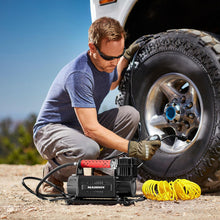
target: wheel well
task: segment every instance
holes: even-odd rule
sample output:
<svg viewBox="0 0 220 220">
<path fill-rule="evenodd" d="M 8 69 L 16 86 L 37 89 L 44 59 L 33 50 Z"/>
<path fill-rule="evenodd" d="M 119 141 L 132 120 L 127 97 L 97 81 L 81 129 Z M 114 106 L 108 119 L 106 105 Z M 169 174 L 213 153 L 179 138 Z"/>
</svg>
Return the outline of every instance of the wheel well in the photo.
<svg viewBox="0 0 220 220">
<path fill-rule="evenodd" d="M 220 35 L 220 28 L 219 24 L 220 16 L 220 0 L 199 1 L 201 0 L 178 0 L 174 1 L 164 0 L 138 0 L 128 17 L 127 21 L 125 25 L 125 29 L 128 34 L 126 44 L 128 45 L 136 39 L 141 36 L 147 34 L 154 34 L 165 31 L 171 29 L 179 29 L 181 28 L 196 29 L 216 34 L 218 39 Z"/>
</svg>

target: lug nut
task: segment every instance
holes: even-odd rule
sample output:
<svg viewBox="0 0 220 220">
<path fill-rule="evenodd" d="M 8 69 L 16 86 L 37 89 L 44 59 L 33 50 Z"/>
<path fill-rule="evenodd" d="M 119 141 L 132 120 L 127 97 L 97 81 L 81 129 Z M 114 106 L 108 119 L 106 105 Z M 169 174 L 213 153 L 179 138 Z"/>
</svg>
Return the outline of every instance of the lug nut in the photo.
<svg viewBox="0 0 220 220">
<path fill-rule="evenodd" d="M 188 104 L 187 104 L 186 108 L 190 109 L 191 107 L 192 109 L 193 103 L 191 102 Z"/>
<path fill-rule="evenodd" d="M 180 131 L 182 130 L 182 126 L 180 125 L 178 125 L 177 130 Z"/>
<path fill-rule="evenodd" d="M 188 129 L 190 128 L 190 124 L 186 121 L 184 122 L 185 124 L 185 128 Z"/>
<path fill-rule="evenodd" d="M 189 113 L 188 116 L 190 119 L 194 119 L 195 117 L 196 116 L 192 113 Z"/>
<path fill-rule="evenodd" d="M 185 103 L 186 99 L 186 97 L 184 96 L 181 97 L 181 102 L 184 103 Z"/>
</svg>

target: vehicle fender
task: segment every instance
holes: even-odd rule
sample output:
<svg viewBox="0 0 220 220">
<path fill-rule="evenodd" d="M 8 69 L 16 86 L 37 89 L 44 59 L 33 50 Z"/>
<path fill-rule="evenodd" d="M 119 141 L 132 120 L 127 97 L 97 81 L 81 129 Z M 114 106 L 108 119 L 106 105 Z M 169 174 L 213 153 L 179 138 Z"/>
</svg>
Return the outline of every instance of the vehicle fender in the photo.
<svg viewBox="0 0 220 220">
<path fill-rule="evenodd" d="M 92 22 L 101 17 L 108 16 L 106 17 L 111 17 L 119 21 L 122 26 L 124 27 L 125 24 L 128 16 L 130 13 L 130 12 L 134 6 L 137 1 L 138 0 L 118 0 L 115 2 L 103 5 L 100 5 L 99 1 L 97 0 L 90 0 L 90 6 L 91 16 Z"/>
</svg>

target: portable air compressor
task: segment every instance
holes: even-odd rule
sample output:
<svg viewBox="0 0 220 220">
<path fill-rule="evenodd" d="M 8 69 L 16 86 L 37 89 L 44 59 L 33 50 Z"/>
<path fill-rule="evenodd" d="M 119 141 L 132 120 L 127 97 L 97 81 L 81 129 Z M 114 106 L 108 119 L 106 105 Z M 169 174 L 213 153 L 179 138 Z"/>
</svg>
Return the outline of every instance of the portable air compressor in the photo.
<svg viewBox="0 0 220 220">
<path fill-rule="evenodd" d="M 76 174 L 71 175 L 68 179 L 67 184 L 67 190 L 69 197 L 67 203 L 70 204 L 91 202 L 91 201 L 103 203 L 104 202 L 109 203 L 110 201 L 118 203 L 121 199 L 123 202 L 125 197 L 134 197 L 136 193 L 137 162 L 136 158 L 123 157 L 118 159 L 106 160 L 82 160 L 78 162 L 77 170 Z M 114 170 L 114 176 L 85 176 L 84 173 L 83 168 L 106 168 L 106 169 L 110 168 Z"/>
</svg>

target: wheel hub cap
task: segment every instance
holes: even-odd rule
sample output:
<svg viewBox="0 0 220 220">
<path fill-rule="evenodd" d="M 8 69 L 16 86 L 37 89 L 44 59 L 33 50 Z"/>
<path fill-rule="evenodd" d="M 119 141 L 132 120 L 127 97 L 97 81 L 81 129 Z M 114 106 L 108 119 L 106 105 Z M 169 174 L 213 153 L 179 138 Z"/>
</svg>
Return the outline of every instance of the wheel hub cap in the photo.
<svg viewBox="0 0 220 220">
<path fill-rule="evenodd" d="M 164 110 L 166 117 L 167 120 L 175 122 L 180 121 L 181 118 L 180 117 L 181 114 L 180 107 L 178 104 L 172 103 L 170 104 L 168 104 L 166 105 Z"/>
</svg>

